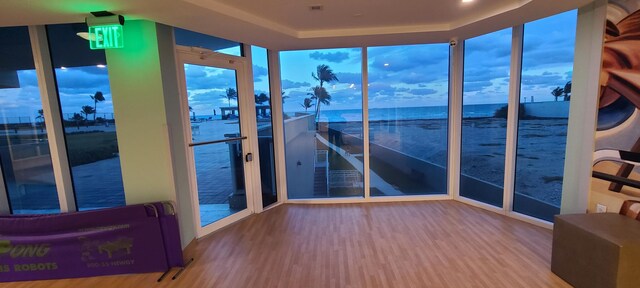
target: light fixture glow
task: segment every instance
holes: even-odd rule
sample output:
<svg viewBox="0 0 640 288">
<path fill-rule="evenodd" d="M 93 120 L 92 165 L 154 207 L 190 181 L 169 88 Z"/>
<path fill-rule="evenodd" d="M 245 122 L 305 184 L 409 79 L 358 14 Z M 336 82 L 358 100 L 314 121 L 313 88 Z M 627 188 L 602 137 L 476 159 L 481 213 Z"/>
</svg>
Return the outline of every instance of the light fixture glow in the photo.
<svg viewBox="0 0 640 288">
<path fill-rule="evenodd" d="M 91 41 L 95 41 L 96 39 L 95 34 L 94 34 L 87 32 L 77 32 L 76 35 L 86 40 Z"/>
<path fill-rule="evenodd" d="M 61 70 L 65 70 L 68 69 L 64 66 L 61 66 L 60 68 Z"/>
<path fill-rule="evenodd" d="M 473 0 L 462 0 L 462 3 L 469 3 L 475 1 Z"/>
<path fill-rule="evenodd" d="M 384 66 L 387 67 L 391 64 L 388 63 L 384 63 Z"/>
<path fill-rule="evenodd" d="M 97 66 L 96 64 L 96 67 L 101 68 L 105 68 L 106 66 L 102 64 L 98 64 Z"/>
</svg>

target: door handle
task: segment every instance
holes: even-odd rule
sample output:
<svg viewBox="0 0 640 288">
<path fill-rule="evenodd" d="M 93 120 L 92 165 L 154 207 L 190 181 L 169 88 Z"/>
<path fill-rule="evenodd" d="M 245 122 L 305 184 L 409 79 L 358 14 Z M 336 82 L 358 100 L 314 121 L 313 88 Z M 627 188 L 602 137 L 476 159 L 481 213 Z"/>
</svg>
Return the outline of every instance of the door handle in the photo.
<svg viewBox="0 0 640 288">
<path fill-rule="evenodd" d="M 217 140 L 203 142 L 193 143 L 188 144 L 189 147 L 212 144 L 223 143 L 238 141 L 247 139 L 246 135 L 241 137 L 228 138 Z"/>
<path fill-rule="evenodd" d="M 247 162 L 251 162 L 253 160 L 253 156 L 252 153 L 247 153 L 245 156 L 245 161 Z"/>
</svg>

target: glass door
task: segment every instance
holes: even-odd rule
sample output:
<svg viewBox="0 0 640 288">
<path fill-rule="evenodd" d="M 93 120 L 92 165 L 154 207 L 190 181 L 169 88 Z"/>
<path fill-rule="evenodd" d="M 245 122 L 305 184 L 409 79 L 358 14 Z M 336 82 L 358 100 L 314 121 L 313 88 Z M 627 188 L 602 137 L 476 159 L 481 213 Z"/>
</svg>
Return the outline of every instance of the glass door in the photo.
<svg viewBox="0 0 640 288">
<path fill-rule="evenodd" d="M 244 109 L 242 105 L 253 105 L 253 96 L 247 93 L 244 60 L 211 52 L 207 54 L 182 52 L 180 54 L 183 76 L 182 93 L 184 106 L 183 113 L 190 137 L 187 141 L 191 190 L 198 238 L 243 218 L 254 212 L 253 206 L 254 190 L 252 182 L 253 156 L 250 152 L 251 143 L 256 140 L 255 131 L 255 116 L 254 111 Z"/>
</svg>

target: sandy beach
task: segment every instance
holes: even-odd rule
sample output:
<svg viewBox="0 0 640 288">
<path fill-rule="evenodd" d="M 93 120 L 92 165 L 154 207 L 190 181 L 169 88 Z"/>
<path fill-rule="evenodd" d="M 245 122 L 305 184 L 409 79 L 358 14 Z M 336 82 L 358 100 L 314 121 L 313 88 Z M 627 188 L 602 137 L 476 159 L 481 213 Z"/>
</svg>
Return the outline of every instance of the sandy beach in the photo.
<svg viewBox="0 0 640 288">
<path fill-rule="evenodd" d="M 566 137 L 567 119 L 534 119 L 520 121 L 516 170 L 516 192 L 556 206 L 560 206 Z M 506 120 L 497 118 L 463 119 L 462 136 L 461 173 L 503 187 L 504 183 L 504 174 L 506 131 Z M 447 120 L 405 120 L 401 121 L 370 121 L 370 143 L 383 146 L 440 166 L 446 167 L 447 155 Z M 361 122 L 351 122 L 349 123 L 331 123 L 331 129 L 339 129 L 345 133 L 353 135 L 361 135 Z M 349 150 L 358 154 L 357 146 L 363 147 L 355 143 L 349 143 Z M 434 181 L 446 181 L 444 180 L 434 179 Z"/>
</svg>

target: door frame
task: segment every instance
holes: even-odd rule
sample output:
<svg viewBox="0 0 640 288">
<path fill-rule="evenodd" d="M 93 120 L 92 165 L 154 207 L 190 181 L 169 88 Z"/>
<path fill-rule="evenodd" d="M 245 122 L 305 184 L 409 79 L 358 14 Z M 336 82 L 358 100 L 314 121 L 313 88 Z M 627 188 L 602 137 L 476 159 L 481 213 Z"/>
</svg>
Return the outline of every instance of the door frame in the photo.
<svg viewBox="0 0 640 288">
<path fill-rule="evenodd" d="M 262 212 L 262 206 L 256 203 L 262 203 L 259 164 L 259 155 L 257 137 L 257 129 L 255 105 L 255 99 L 251 90 L 252 85 L 248 85 L 252 78 L 249 67 L 250 63 L 243 57 L 236 56 L 219 53 L 203 48 L 176 45 L 177 70 L 179 86 L 180 108 L 184 134 L 183 144 L 186 148 L 187 158 L 189 191 L 193 209 L 192 212 L 194 219 L 193 223 L 197 238 L 200 238 L 247 217 L 252 214 Z M 236 70 L 236 83 L 238 91 L 238 104 L 241 136 L 248 137 L 242 141 L 243 159 L 250 152 L 253 156 L 253 160 L 249 162 L 244 161 L 245 188 L 247 208 L 203 227 L 201 227 L 194 154 L 192 148 L 187 146 L 192 142 L 191 137 L 190 117 L 184 64 L 190 64 Z"/>
</svg>

